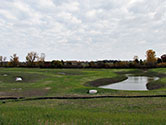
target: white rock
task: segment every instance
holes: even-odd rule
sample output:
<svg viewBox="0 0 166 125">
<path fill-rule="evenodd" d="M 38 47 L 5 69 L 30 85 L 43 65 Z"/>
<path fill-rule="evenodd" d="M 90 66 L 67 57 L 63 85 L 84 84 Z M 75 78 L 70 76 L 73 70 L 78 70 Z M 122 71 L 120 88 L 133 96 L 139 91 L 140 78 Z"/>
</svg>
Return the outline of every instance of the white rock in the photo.
<svg viewBox="0 0 166 125">
<path fill-rule="evenodd" d="M 89 93 L 92 94 L 96 94 L 97 92 L 97 90 L 89 90 Z"/>
<path fill-rule="evenodd" d="M 22 78 L 20 77 L 16 77 L 16 81 L 22 81 Z"/>
<path fill-rule="evenodd" d="M 5 76 L 9 76 L 6 74 L 2 75 Z"/>
</svg>

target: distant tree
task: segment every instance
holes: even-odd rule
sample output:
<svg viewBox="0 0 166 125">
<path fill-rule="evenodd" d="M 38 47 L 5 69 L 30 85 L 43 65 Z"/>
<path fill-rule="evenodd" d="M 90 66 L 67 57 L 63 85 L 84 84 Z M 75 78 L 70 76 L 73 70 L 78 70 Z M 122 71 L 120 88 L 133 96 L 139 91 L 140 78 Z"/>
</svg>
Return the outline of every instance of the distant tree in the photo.
<svg viewBox="0 0 166 125">
<path fill-rule="evenodd" d="M 0 62 L 2 62 L 3 58 L 3 56 L 0 56 Z"/>
<path fill-rule="evenodd" d="M 7 57 L 0 56 L 0 62 L 5 62 L 7 58 Z"/>
<path fill-rule="evenodd" d="M 134 63 L 139 63 L 139 57 L 138 56 L 134 56 L 133 61 L 134 59 Z"/>
<path fill-rule="evenodd" d="M 166 67 L 166 63 L 162 62 L 164 63 L 161 63 L 157 64 L 157 67 L 164 67 L 165 68 Z"/>
<path fill-rule="evenodd" d="M 27 54 L 26 59 L 27 65 L 32 67 L 35 66 L 35 61 L 37 61 L 38 57 L 38 56 L 37 52 L 31 52 Z"/>
<path fill-rule="evenodd" d="M 45 58 L 45 54 L 43 53 L 42 52 L 39 58 L 38 56 L 38 65 L 39 67 L 43 67 L 44 66 Z"/>
<path fill-rule="evenodd" d="M 63 62 L 58 60 L 53 60 L 51 63 L 51 67 L 54 68 L 61 68 L 63 66 Z"/>
<path fill-rule="evenodd" d="M 99 61 L 96 63 L 98 69 L 99 68 L 104 68 L 105 67 L 105 63 L 103 61 Z"/>
<path fill-rule="evenodd" d="M 140 61 L 140 65 L 143 65 L 144 63 L 142 59 L 140 59 L 139 63 Z"/>
<path fill-rule="evenodd" d="M 129 68 L 130 65 L 128 61 L 118 61 L 120 62 L 116 62 L 114 65 L 114 67 L 119 68 L 125 68 L 123 67 L 128 68 Z"/>
<path fill-rule="evenodd" d="M 10 65 L 13 66 L 18 66 L 19 64 L 19 56 L 18 58 L 17 54 L 12 54 L 14 55 L 10 56 Z"/>
<path fill-rule="evenodd" d="M 146 63 L 150 66 L 154 66 L 157 60 L 156 58 L 155 51 L 151 50 L 147 50 L 146 53 Z"/>
<path fill-rule="evenodd" d="M 89 61 L 89 68 L 96 68 L 97 67 L 95 62 L 91 61 L 90 63 Z"/>
<path fill-rule="evenodd" d="M 6 61 L 7 57 L 0 56 L 0 66 L 3 66 L 3 63 Z"/>
<path fill-rule="evenodd" d="M 161 56 L 162 62 L 166 62 L 166 54 L 165 54 Z"/>
<path fill-rule="evenodd" d="M 3 57 L 3 62 L 5 62 L 7 58 L 8 57 Z"/>
<path fill-rule="evenodd" d="M 45 57 L 46 57 L 45 53 L 41 53 L 40 57 L 38 57 L 38 61 L 43 62 L 45 61 Z"/>
<path fill-rule="evenodd" d="M 161 58 L 157 58 L 157 63 L 162 63 L 162 59 Z"/>
</svg>

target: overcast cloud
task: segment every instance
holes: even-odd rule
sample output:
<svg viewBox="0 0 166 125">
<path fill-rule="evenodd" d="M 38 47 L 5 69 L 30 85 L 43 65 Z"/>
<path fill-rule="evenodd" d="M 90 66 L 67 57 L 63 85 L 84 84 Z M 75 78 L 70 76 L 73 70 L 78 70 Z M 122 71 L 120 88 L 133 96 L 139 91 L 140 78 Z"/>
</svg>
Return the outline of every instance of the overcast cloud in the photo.
<svg viewBox="0 0 166 125">
<path fill-rule="evenodd" d="M 68 60 L 88 60 L 111 59 L 120 59 L 124 60 L 131 59 L 136 55 L 143 59 L 144 59 L 146 50 L 151 49 L 156 51 L 157 56 L 166 53 L 166 0 L 0 0 L 0 55 L 9 57 L 14 53 L 18 53 L 20 60 L 24 60 L 27 53 L 31 51 L 35 51 L 39 53 L 45 53 L 47 60 L 59 59 Z"/>
</svg>

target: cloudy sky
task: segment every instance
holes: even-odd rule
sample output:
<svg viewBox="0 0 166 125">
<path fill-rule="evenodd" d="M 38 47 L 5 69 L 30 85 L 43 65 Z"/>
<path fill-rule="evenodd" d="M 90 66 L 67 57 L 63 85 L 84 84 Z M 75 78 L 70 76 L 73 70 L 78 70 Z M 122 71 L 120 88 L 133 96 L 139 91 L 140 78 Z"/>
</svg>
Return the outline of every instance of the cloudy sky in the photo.
<svg viewBox="0 0 166 125">
<path fill-rule="evenodd" d="M 17 53 L 21 60 L 24 60 L 28 52 L 33 51 L 46 54 L 46 60 L 60 59 L 67 60 L 88 60 L 111 59 L 117 59 L 126 60 L 131 59 L 136 55 L 137 55 L 144 60 L 146 50 L 151 49 L 155 50 L 157 56 L 166 53 L 166 0 L 0 0 L 0 55 L 5 56 L 9 58 L 13 53 Z"/>
</svg>

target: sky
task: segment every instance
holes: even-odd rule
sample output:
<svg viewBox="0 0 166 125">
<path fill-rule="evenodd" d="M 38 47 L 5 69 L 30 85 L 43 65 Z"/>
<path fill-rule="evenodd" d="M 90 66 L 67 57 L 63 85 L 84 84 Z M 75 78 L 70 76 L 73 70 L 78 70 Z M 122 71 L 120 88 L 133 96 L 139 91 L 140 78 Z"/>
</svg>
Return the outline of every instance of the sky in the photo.
<svg viewBox="0 0 166 125">
<path fill-rule="evenodd" d="M 28 52 L 34 51 L 38 53 L 46 53 L 46 60 L 101 60 L 105 59 L 110 60 L 132 60 L 136 54 L 141 59 L 145 59 L 145 54 L 148 49 L 152 49 L 156 52 L 156 56 L 160 57 L 161 55 L 166 53 L 166 0 L 0 0 L 0 56 L 6 56 L 9 60 L 11 55 L 15 53 L 18 55 L 20 60 L 24 61 Z"/>
</svg>

